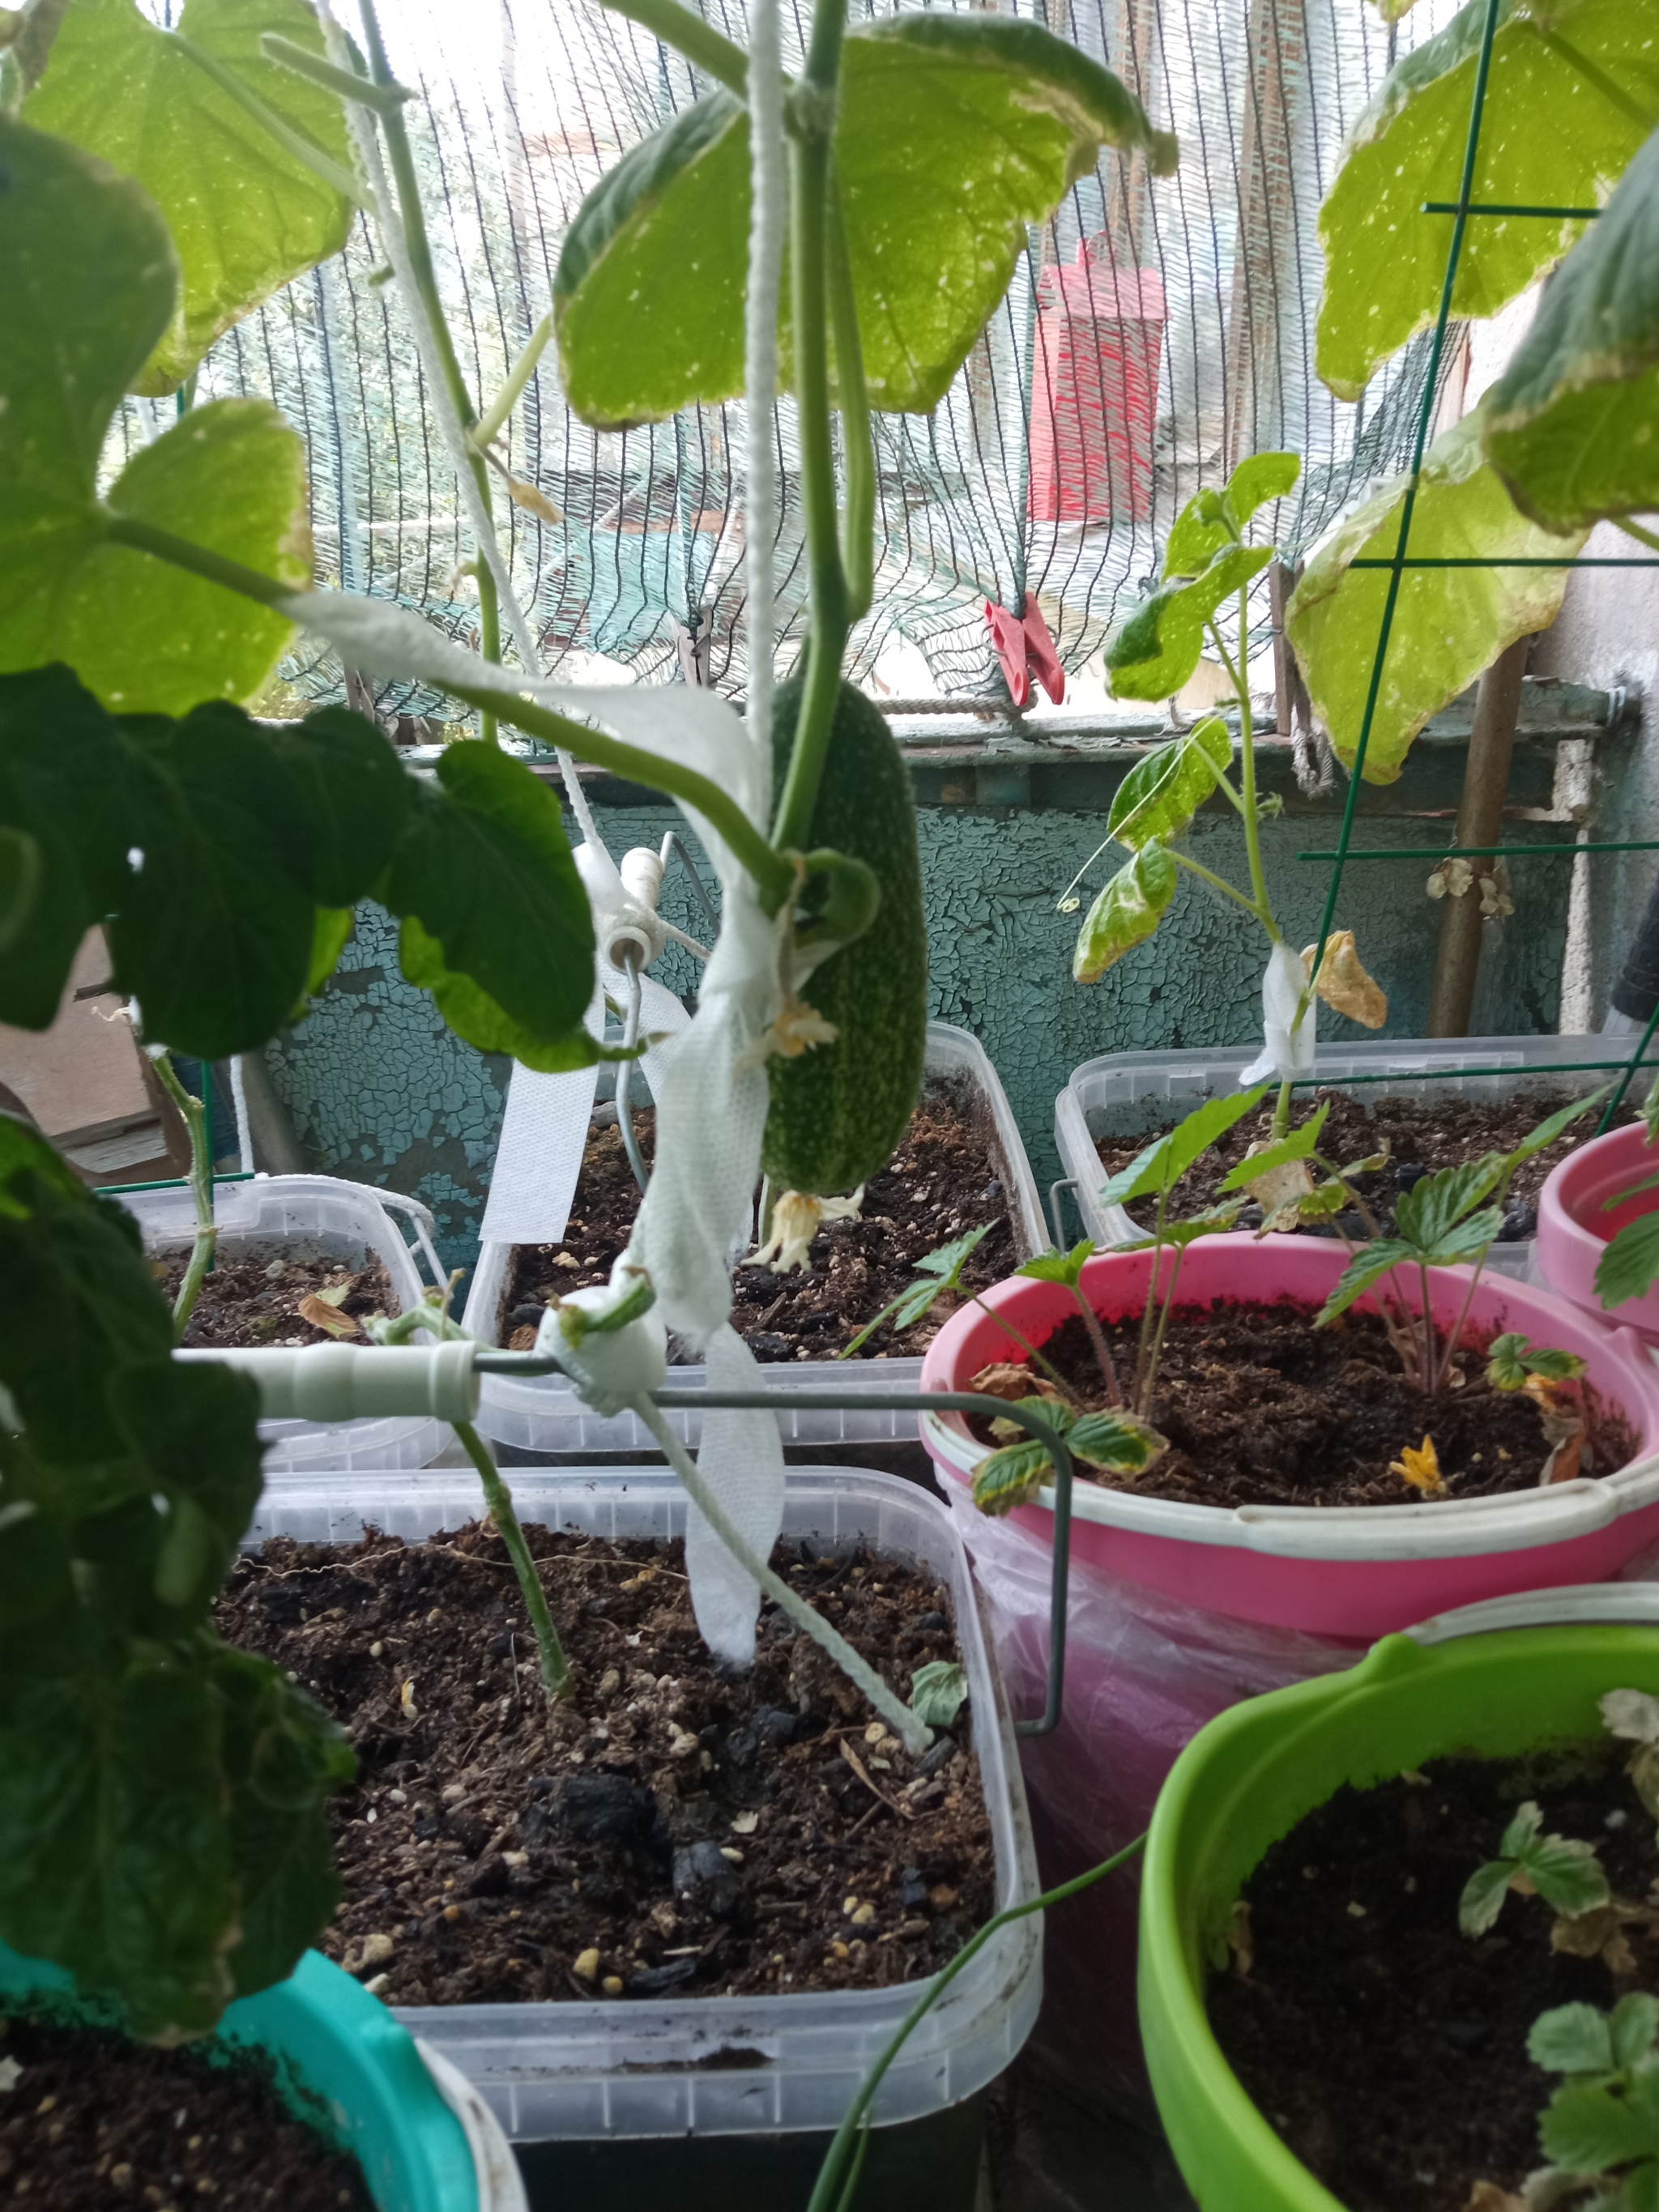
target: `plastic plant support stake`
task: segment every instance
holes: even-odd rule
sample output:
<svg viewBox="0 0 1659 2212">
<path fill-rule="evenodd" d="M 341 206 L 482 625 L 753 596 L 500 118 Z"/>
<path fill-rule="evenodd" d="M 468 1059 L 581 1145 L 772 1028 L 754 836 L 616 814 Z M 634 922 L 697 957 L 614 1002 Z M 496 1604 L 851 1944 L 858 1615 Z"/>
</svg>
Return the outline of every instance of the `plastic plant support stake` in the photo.
<svg viewBox="0 0 1659 2212">
<path fill-rule="evenodd" d="M 711 1409 L 705 1416 L 697 1468 L 708 1489 L 756 1558 L 769 1560 L 781 1526 L 785 1496 L 785 1468 L 777 1417 L 763 1410 Z M 698 1628 L 712 1651 L 725 1662 L 745 1669 L 753 1664 L 761 1588 L 718 1536 L 700 1508 L 695 1505 L 687 1518 L 686 1566 Z M 741 1338 L 729 1323 L 713 1335 L 706 1351 L 708 1389 L 720 1392 L 757 1391 L 766 1388 L 764 1373 Z"/>
<path fill-rule="evenodd" d="M 1264 1049 L 1239 1075 L 1240 1087 L 1247 1088 L 1268 1078 L 1280 1081 L 1302 1079 L 1311 1073 L 1315 1061 L 1316 1019 L 1311 1003 L 1298 1028 L 1291 1029 L 1308 977 L 1299 956 L 1282 940 L 1273 945 L 1261 981 Z"/>
<path fill-rule="evenodd" d="M 1599 1699 L 1616 1686 L 1659 1692 L 1659 1631 L 1629 1617 L 1652 1604 L 1620 1585 L 1624 1621 L 1571 1620 L 1583 1601 L 1577 1590 L 1545 1592 L 1554 1625 L 1461 1633 L 1429 1644 L 1406 1634 L 1386 1637 L 1356 1667 L 1236 1705 L 1205 1727 L 1181 1754 L 1158 1801 L 1143 1872 L 1138 1979 L 1142 2036 L 1161 2118 L 1188 2183 L 1200 2204 L 1236 2212 L 1341 2212 L 1336 2199 L 1291 2153 L 1227 2065 L 1210 2028 L 1203 2003 L 1210 1945 L 1225 1927 L 1241 1888 L 1269 1846 L 1346 1784 L 1358 1789 L 1447 1754 L 1514 1758 L 1604 1736 Z"/>
<path fill-rule="evenodd" d="M 487 2191 L 466 2129 L 434 2084 L 405 2027 L 350 1977 L 315 1951 L 308 1951 L 287 1980 L 227 2008 L 213 2042 L 265 2052 L 276 2066 L 279 2085 L 288 2081 L 320 2107 L 323 2126 L 357 2157 L 379 2212 L 519 2212 L 523 2199 Z M 74 2004 L 75 1982 L 59 1968 L 0 1947 L 0 1993 L 12 1998 L 36 1992 Z M 498 2161 L 502 2146 L 497 2131 L 492 2157 Z"/>
<path fill-rule="evenodd" d="M 459 1339 L 406 1346 L 360 1346 L 331 1343 L 293 1350 L 283 1348 L 181 1350 L 173 1355 L 180 1361 L 216 1362 L 250 1376 L 259 1387 L 261 1419 L 296 1419 L 328 1425 L 374 1416 L 422 1414 L 445 1422 L 471 1422 L 477 1409 L 480 1384 L 472 1367 L 477 1346 L 471 1340 Z"/>
</svg>

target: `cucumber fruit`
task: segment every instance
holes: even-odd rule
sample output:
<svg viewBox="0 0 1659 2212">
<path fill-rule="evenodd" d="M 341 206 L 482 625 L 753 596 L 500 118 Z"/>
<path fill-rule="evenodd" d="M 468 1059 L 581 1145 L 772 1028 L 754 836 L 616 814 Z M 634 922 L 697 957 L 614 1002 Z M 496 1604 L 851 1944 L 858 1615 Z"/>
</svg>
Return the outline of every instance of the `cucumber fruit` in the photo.
<svg viewBox="0 0 1659 2212">
<path fill-rule="evenodd" d="M 775 1055 L 767 1062 L 771 1098 L 761 1159 L 775 1190 L 793 1189 L 822 1197 L 848 1192 L 881 1170 L 905 1133 L 920 1094 L 926 1042 L 927 953 L 915 810 L 908 770 L 880 711 L 852 685 L 842 683 L 806 848 L 830 848 L 869 865 L 880 885 L 881 904 L 872 926 L 815 968 L 802 988 L 803 998 L 841 1032 L 834 1042 L 817 1045 L 793 1060 Z M 801 684 L 796 678 L 779 688 L 774 705 L 775 780 L 781 791 L 800 700 Z M 809 883 L 801 909 L 812 913 L 825 894 Z"/>
</svg>

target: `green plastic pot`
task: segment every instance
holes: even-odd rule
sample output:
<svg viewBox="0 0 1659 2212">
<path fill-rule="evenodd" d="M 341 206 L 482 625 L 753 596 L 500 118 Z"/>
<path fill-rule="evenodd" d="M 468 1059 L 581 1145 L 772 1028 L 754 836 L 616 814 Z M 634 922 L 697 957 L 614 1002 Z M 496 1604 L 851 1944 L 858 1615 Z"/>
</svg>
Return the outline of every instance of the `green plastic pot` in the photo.
<svg viewBox="0 0 1659 2212">
<path fill-rule="evenodd" d="M 482 2212 L 477 2166 L 463 2124 L 440 2094 L 411 2038 L 378 2000 L 319 1953 L 308 1952 L 288 1981 L 228 2007 L 213 2042 L 233 2046 L 256 2046 L 271 2054 L 296 2112 L 331 2130 L 335 2142 L 357 2156 L 379 2212 Z M 110 2015 L 94 2002 L 76 1999 L 72 1978 L 60 1968 L 0 1947 L 0 1994 L 13 2001 L 35 1996 L 104 2021 Z"/>
<path fill-rule="evenodd" d="M 1204 1999 L 1210 1945 L 1224 1932 L 1242 1887 L 1268 1847 L 1345 1784 L 1363 1787 L 1446 1754 L 1507 1757 L 1602 1732 L 1597 1700 L 1610 1688 L 1631 1686 L 1659 1695 L 1659 1590 L 1633 1583 L 1536 1593 L 1468 1607 L 1379 1642 L 1357 1667 L 1239 1704 L 1206 1725 L 1180 1755 L 1157 1802 L 1146 1856 L 1139 1933 L 1139 2008 L 1145 2051 L 1159 2112 L 1176 2158 L 1202 2212 L 1345 2212 L 1339 2202 L 1292 2154 L 1252 2102 L 1225 2061 L 1207 2023 Z"/>
</svg>

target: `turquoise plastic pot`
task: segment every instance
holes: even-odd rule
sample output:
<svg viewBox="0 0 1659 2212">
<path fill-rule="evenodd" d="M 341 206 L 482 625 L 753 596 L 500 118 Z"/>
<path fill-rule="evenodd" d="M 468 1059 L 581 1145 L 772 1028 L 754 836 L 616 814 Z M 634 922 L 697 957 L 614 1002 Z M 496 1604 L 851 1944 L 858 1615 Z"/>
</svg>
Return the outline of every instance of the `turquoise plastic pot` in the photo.
<svg viewBox="0 0 1659 2212">
<path fill-rule="evenodd" d="M 1176 2159 L 1202 2212 L 1344 2212 L 1335 2198 L 1290 2151 L 1248 2097 L 1211 2033 L 1203 2004 L 1209 1944 L 1224 1930 L 1243 1884 L 1269 1847 L 1345 1783 L 1362 1787 L 1449 1753 L 1505 1757 L 1602 1732 L 1597 1700 L 1610 1688 L 1632 1686 L 1659 1695 L 1659 1594 L 1638 1584 L 1540 1593 L 1468 1608 L 1378 1643 L 1356 1668 L 1257 1698 L 1227 1711 L 1194 1736 L 1174 1766 L 1156 1807 L 1146 1858 L 1140 1917 L 1139 2002 L 1143 2042 L 1158 2110 Z"/>
<path fill-rule="evenodd" d="M 215 2039 L 228 2045 L 259 2047 L 276 2058 L 279 2074 L 318 2100 L 331 2122 L 337 2143 L 356 2154 L 379 2212 L 480 2212 L 477 2170 L 463 2124 L 440 2096 L 410 2038 L 380 2002 L 319 1953 L 308 1952 L 288 1981 L 228 2008 Z M 40 1993 L 60 1999 L 75 1990 L 71 1978 L 57 1966 L 19 1955 L 0 1944 L 0 1993 L 13 2000 Z"/>
</svg>

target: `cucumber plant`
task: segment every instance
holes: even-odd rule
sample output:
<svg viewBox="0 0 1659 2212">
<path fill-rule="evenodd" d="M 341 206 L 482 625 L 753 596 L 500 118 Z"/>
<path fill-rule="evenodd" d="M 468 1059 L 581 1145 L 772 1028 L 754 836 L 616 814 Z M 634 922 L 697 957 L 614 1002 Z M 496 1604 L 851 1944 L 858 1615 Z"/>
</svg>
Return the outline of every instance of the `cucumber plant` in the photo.
<svg viewBox="0 0 1659 2212">
<path fill-rule="evenodd" d="M 87 928 L 105 927 L 115 986 L 138 1002 L 147 1033 L 206 1059 L 258 1048 L 332 969 L 362 897 L 398 917 L 402 968 L 463 1038 L 547 1071 L 590 1063 L 594 928 L 556 801 L 501 738 L 514 731 L 675 799 L 722 860 L 728 909 L 700 1010 L 732 1099 L 758 1065 L 770 1108 L 738 1150 L 751 1190 L 762 1157 L 793 1182 L 845 1188 L 884 1160 L 913 1102 L 926 1012 L 914 827 L 891 736 L 842 682 L 847 635 L 870 601 L 874 477 L 868 410 L 930 409 L 963 362 L 1037 223 L 1109 145 L 1167 174 L 1176 151 L 1113 74 L 1031 21 L 923 13 L 847 27 L 845 0 L 817 0 L 804 69 L 781 90 L 787 143 L 788 295 L 761 349 L 784 364 L 799 410 L 811 618 L 797 692 L 779 695 L 777 805 L 757 797 L 751 744 L 721 703 L 696 695 L 551 702 L 493 532 L 489 448 L 535 365 L 529 354 L 493 403 L 468 390 L 441 307 L 404 109 L 372 0 L 360 0 L 361 47 L 302 0 L 189 0 L 173 30 L 126 0 L 32 0 L 0 24 L 0 1020 L 45 1028 Z M 121 1995 L 142 2027 L 198 2033 L 230 1995 L 278 1978 L 332 1906 L 321 1801 L 349 1769 L 337 1737 L 288 1683 L 214 1643 L 208 1608 L 258 1495 L 256 1405 L 245 1381 L 172 1360 L 173 1319 L 124 1227 L 27 1131 L 0 1134 L 0 1936 Z M 303 441 L 264 402 L 191 399 L 202 353 L 241 313 L 339 246 L 356 206 L 371 213 L 456 449 L 458 489 L 477 546 L 478 654 L 397 606 L 310 589 Z M 675 0 L 628 0 L 627 9 L 717 86 L 600 179 L 562 243 L 551 318 L 571 402 L 599 428 L 646 421 L 742 388 L 750 207 L 750 56 Z M 335 708 L 272 726 L 245 711 L 301 626 L 373 676 L 417 672 L 478 721 L 428 775 L 408 774 L 372 724 Z M 112 476 L 102 457 L 125 392 L 179 395 L 177 422 Z M 577 1363 L 641 1330 L 634 1285 L 563 1341 Z M 693 1489 L 713 1528 L 786 1610 L 800 1601 L 746 1551 L 712 1496 Z M 893 1694 L 808 1611 L 809 1626 L 887 1714 Z M 698 1220 L 685 1249 L 726 1261 L 728 1224 Z M 836 516 L 832 413 L 840 409 L 846 512 Z M 698 1474 L 658 1419 L 665 1448 L 690 1486 Z M 763 732 L 772 670 L 750 672 Z"/>
</svg>

